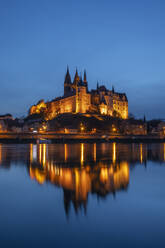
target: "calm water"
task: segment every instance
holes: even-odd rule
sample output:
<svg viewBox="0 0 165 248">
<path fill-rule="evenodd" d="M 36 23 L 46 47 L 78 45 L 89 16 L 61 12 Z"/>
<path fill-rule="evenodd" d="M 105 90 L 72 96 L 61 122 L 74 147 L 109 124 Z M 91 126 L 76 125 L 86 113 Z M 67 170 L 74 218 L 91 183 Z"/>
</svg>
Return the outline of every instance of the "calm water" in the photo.
<svg viewBox="0 0 165 248">
<path fill-rule="evenodd" d="M 18 145 L 12 145 L 0 144 L 0 247 L 121 247 L 165 247 L 165 144 L 110 144 L 44 144 L 36 145 L 32 144 Z"/>
</svg>

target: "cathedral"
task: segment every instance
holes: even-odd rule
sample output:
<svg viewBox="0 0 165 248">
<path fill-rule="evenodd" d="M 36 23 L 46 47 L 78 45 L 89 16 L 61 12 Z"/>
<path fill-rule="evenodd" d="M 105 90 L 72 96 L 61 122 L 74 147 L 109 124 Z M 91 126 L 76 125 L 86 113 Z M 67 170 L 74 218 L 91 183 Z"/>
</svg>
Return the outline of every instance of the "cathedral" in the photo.
<svg viewBox="0 0 165 248">
<path fill-rule="evenodd" d="M 79 113 L 86 114 L 84 113 L 107 115 L 121 118 L 126 119 L 128 118 L 128 102 L 127 97 L 125 93 L 119 93 L 115 92 L 114 88 L 112 86 L 112 90 L 108 90 L 105 86 L 99 86 L 98 83 L 96 89 L 88 90 L 88 84 L 87 80 L 86 71 L 84 71 L 83 78 L 78 75 L 77 68 L 73 82 L 69 72 L 69 68 L 68 68 L 65 76 L 64 85 L 64 94 L 62 97 L 58 97 L 48 102 L 44 102 L 44 100 L 40 100 L 37 104 L 32 106 L 29 111 L 29 115 L 44 113 L 45 117 L 47 120 L 55 118 L 58 114 L 69 113 Z"/>
</svg>

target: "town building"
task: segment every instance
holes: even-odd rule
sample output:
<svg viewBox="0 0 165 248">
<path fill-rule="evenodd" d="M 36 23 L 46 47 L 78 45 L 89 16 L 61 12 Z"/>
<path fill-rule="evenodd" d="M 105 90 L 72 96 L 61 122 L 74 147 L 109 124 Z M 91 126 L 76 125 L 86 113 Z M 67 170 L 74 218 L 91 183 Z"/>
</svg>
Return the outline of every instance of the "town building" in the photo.
<svg viewBox="0 0 165 248">
<path fill-rule="evenodd" d="M 127 120 L 124 120 L 122 124 L 123 134 L 128 135 L 147 135 L 147 123 L 142 120 L 131 119 L 131 118 Z"/>
<path fill-rule="evenodd" d="M 7 129 L 7 125 L 6 127 L 5 121 L 0 119 L 0 133 L 5 132 Z"/>
<path fill-rule="evenodd" d="M 127 97 L 125 93 L 121 93 L 115 92 L 114 87 L 112 87 L 112 90 L 108 90 L 105 86 L 101 86 L 97 85 L 96 89 L 89 91 L 88 86 L 86 71 L 84 71 L 84 77 L 79 76 L 77 69 L 74 78 L 73 83 L 69 72 L 69 68 L 68 68 L 65 76 L 64 85 L 64 94 L 62 97 L 58 97 L 48 102 L 43 101 L 45 100 L 40 100 L 37 104 L 32 106 L 29 111 L 29 115 L 35 114 L 39 114 L 44 113 L 47 120 L 55 118 L 58 114 L 69 113 L 80 113 L 84 114 L 85 113 L 107 115 L 112 116 L 119 117 L 123 119 L 128 119 L 128 102 Z"/>
<path fill-rule="evenodd" d="M 0 115 L 0 120 L 14 120 L 13 116 L 10 114 L 6 114 L 4 115 Z"/>
</svg>

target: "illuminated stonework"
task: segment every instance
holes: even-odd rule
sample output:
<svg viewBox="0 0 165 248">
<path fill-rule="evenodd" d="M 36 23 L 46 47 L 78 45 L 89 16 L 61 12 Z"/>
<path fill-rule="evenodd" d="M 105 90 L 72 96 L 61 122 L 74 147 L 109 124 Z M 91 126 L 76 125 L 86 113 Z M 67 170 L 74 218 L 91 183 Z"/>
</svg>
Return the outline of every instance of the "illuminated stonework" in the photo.
<svg viewBox="0 0 165 248">
<path fill-rule="evenodd" d="M 97 88 L 90 91 L 88 89 L 88 83 L 86 77 L 86 72 L 84 72 L 84 78 L 79 77 L 77 70 L 74 79 L 72 83 L 68 67 L 67 72 L 65 77 L 64 86 L 64 95 L 53 100 L 45 103 L 44 100 L 39 101 L 37 104 L 32 106 L 29 111 L 30 115 L 44 113 L 46 119 L 52 119 L 59 114 L 68 113 L 96 113 L 104 115 L 108 115 L 118 117 L 120 117 L 124 119 L 128 118 L 128 101 L 125 93 L 118 93 L 114 91 L 114 87 L 112 90 L 107 90 L 105 86 L 99 86 L 97 83 Z"/>
</svg>

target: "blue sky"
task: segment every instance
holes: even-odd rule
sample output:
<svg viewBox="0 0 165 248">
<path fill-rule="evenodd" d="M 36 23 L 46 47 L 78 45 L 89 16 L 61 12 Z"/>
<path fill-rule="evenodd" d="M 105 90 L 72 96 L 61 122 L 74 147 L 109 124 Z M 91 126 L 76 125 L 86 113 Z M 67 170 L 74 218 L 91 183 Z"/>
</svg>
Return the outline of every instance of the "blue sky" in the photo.
<svg viewBox="0 0 165 248">
<path fill-rule="evenodd" d="M 27 0 L 0 0 L 0 83 L 1 87 L 0 94 L 0 115 L 9 112 L 16 116 L 26 115 L 30 106 L 41 99 L 50 100 L 58 96 L 63 94 L 63 82 L 67 64 L 69 65 L 72 77 L 73 78 L 76 66 L 81 73 L 86 68 L 89 85 L 89 88 L 95 88 L 98 79 L 100 84 L 105 84 L 109 89 L 114 85 L 116 91 L 122 92 L 126 92 L 129 100 L 129 112 L 134 113 L 136 117 L 141 117 L 146 114 L 147 119 L 156 118 L 165 118 L 164 102 L 165 94 L 165 33 L 164 29 L 165 25 L 165 0 L 95 0 L 88 1 L 74 0 Z"/>
</svg>

